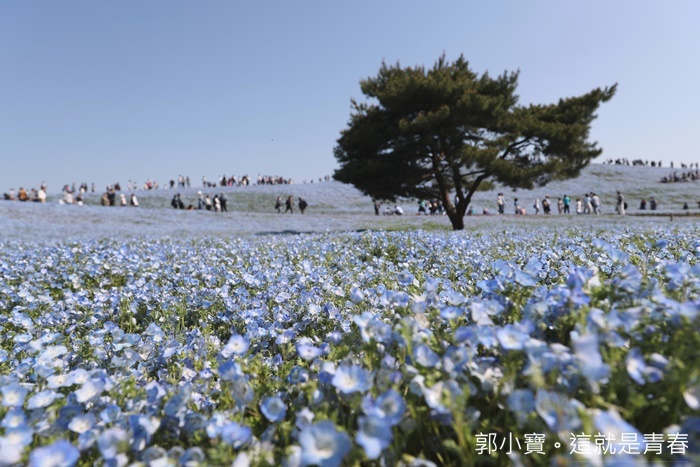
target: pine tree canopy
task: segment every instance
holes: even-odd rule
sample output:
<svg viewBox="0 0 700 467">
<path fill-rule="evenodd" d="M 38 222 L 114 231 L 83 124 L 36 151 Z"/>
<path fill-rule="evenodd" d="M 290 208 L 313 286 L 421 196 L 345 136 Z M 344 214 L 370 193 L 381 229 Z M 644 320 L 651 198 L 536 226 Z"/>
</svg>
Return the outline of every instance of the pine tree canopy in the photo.
<svg viewBox="0 0 700 467">
<path fill-rule="evenodd" d="M 520 105 L 516 93 L 518 73 L 505 72 L 498 77 L 472 72 L 463 56 L 449 64 L 443 54 L 432 68 L 389 66 L 383 63 L 376 77 L 367 78 L 360 83 L 366 102 L 351 101 L 352 112 L 348 126 L 341 134 L 333 153 L 341 166 L 334 174 L 335 179 L 353 185 L 372 198 L 393 200 L 400 196 L 441 200 L 455 230 L 463 229 L 465 215 L 473 194 L 483 184 L 497 182 L 513 188 L 530 188 L 543 185 L 552 180 L 575 177 L 601 152 L 596 143 L 589 141 L 590 127 L 599 105 L 613 97 L 617 86 L 595 89 L 581 96 L 560 99 L 556 104 Z"/>
</svg>

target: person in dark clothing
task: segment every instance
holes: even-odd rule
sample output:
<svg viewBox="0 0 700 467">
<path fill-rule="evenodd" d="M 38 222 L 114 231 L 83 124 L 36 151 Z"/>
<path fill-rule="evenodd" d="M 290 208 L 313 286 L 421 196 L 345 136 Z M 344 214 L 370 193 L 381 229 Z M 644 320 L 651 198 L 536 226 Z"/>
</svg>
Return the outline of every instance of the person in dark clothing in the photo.
<svg viewBox="0 0 700 467">
<path fill-rule="evenodd" d="M 285 213 L 289 212 L 293 214 L 293 199 L 291 195 L 287 198 L 287 199 L 285 203 L 286 208 L 284 212 Z"/>
<path fill-rule="evenodd" d="M 276 200 L 275 207 L 277 213 L 281 213 L 282 199 L 281 195 L 280 197 L 279 195 Z"/>
<path fill-rule="evenodd" d="M 302 215 L 304 212 L 306 208 L 308 205 L 306 201 L 303 198 L 299 197 L 298 201 L 298 205 Z"/>
<path fill-rule="evenodd" d="M 227 199 L 222 192 L 219 196 L 219 199 L 222 213 L 223 212 L 227 212 Z"/>
<path fill-rule="evenodd" d="M 377 215 L 377 217 L 380 213 L 381 204 L 380 202 L 375 200 L 374 203 L 374 207 L 375 215 Z"/>
</svg>

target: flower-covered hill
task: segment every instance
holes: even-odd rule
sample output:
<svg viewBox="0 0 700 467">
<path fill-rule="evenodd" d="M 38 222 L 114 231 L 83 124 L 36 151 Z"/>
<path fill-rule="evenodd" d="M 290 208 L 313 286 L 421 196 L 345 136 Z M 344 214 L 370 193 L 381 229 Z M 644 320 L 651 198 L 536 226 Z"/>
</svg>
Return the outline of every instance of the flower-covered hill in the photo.
<svg viewBox="0 0 700 467">
<path fill-rule="evenodd" d="M 46 204 L 0 201 L 0 238 L 47 240 L 108 238 L 160 237 L 167 236 L 189 238 L 205 236 L 220 237 L 277 233 L 297 233 L 363 230 L 404 230 L 408 229 L 449 230 L 450 226 L 447 216 L 417 216 L 417 200 L 398 200 L 405 212 L 404 216 L 375 216 L 372 200 L 364 196 L 351 186 L 332 181 L 312 184 L 232 187 L 203 190 L 212 195 L 223 192 L 228 200 L 228 212 L 188 211 L 171 209 L 170 202 L 173 194 L 179 191 L 185 204 L 197 204 L 197 188 L 175 190 L 137 191 L 141 207 L 100 207 L 98 194 L 90 194 L 84 206 L 59 205 L 55 199 Z M 578 225 L 591 228 L 602 228 L 612 223 L 622 226 L 647 225 L 669 225 L 669 213 L 675 214 L 675 223 L 694 223 L 695 218 L 685 218 L 684 214 L 700 214 L 695 199 L 700 197 L 697 182 L 661 184 L 658 180 L 671 169 L 629 166 L 591 165 L 577 179 L 552 183 L 546 187 L 530 191 L 505 191 L 507 203 L 507 216 L 480 216 L 484 207 L 496 213 L 496 195 L 499 189 L 476 193 L 473 204 L 477 215 L 468 217 L 465 223 L 467 230 L 486 230 L 539 225 Z M 589 190 L 598 193 L 602 202 L 603 216 L 533 216 L 531 206 L 535 199 L 549 194 L 553 200 L 567 193 L 574 200 Z M 278 196 L 302 197 L 310 203 L 305 214 L 300 216 L 296 203 L 294 214 L 278 214 L 273 207 Z M 667 217 L 634 218 L 640 198 L 654 196 L 659 202 L 659 213 Z M 615 192 L 619 189 L 624 193 L 630 206 L 627 218 L 614 217 Z M 513 216 L 511 207 L 515 196 L 528 211 L 528 216 Z M 689 211 L 681 210 L 683 199 L 689 203 Z M 395 203 L 385 203 L 385 207 L 393 207 Z"/>
</svg>

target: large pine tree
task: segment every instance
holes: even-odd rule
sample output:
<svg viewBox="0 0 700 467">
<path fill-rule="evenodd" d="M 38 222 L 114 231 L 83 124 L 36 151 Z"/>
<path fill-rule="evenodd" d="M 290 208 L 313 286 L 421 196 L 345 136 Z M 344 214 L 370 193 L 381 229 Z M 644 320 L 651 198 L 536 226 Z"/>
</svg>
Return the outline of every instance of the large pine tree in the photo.
<svg viewBox="0 0 700 467">
<path fill-rule="evenodd" d="M 595 89 L 581 96 L 562 99 L 556 104 L 520 106 L 516 92 L 518 73 L 507 73 L 493 78 L 486 73 L 479 75 L 469 69 L 468 63 L 461 55 L 454 63 L 448 63 L 443 55 L 431 69 L 382 65 L 377 76 L 361 81 L 360 86 L 368 102 L 352 101 L 352 112 L 348 127 L 341 134 L 334 152 L 341 167 L 334 174 L 334 179 L 352 184 L 371 197 L 390 200 L 400 197 L 440 199 L 456 231 L 464 228 L 464 216 L 476 190 L 485 183 L 498 182 L 514 188 L 531 188 L 555 179 L 575 177 L 601 150 L 589 139 L 590 125 L 600 104 L 614 96 L 616 86 Z"/>
</svg>

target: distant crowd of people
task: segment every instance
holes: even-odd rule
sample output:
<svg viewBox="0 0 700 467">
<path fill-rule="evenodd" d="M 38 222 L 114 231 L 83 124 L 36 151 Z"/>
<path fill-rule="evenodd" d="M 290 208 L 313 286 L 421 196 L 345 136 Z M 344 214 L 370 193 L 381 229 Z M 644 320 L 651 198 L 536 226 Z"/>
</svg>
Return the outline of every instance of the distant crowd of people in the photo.
<svg viewBox="0 0 700 467">
<path fill-rule="evenodd" d="M 24 202 L 28 201 L 45 203 L 47 198 L 46 190 L 43 182 L 38 190 L 34 188 L 30 189 L 28 193 L 22 186 L 16 193 L 14 189 L 12 189 L 8 192 L 4 193 L 3 196 L 4 200 L 13 201 L 20 201 Z"/>
<path fill-rule="evenodd" d="M 677 171 L 670 175 L 662 177 L 661 180 L 662 183 L 667 183 L 682 182 L 695 181 L 700 180 L 700 169 L 697 168 L 693 170 L 688 170 L 679 174 Z"/>
<path fill-rule="evenodd" d="M 286 207 L 283 213 L 288 213 L 293 214 L 294 199 L 291 195 L 287 197 L 286 201 L 283 201 L 282 197 L 278 196 L 275 203 L 275 208 L 277 213 L 282 213 L 282 206 Z M 302 215 L 308 206 L 307 201 L 300 197 L 298 199 L 298 207 Z"/>
<path fill-rule="evenodd" d="M 662 161 L 653 161 L 638 159 L 631 160 L 626 158 L 620 158 L 614 159 L 610 158 L 603 162 L 603 164 L 612 165 L 637 166 L 663 167 Z M 700 169 L 700 163 L 681 163 L 680 166 L 681 169 Z M 674 162 L 670 162 L 669 165 L 670 168 L 674 168 Z"/>
<path fill-rule="evenodd" d="M 566 215 L 574 213 L 578 215 L 603 215 L 602 203 L 599 195 L 592 191 L 574 199 L 566 194 L 554 200 L 548 195 L 541 199 L 537 196 L 532 205 L 532 212 L 536 215 L 551 215 L 555 212 L 560 215 Z M 447 213 L 439 201 L 432 201 L 419 200 L 416 215 L 443 215 Z M 400 205 L 388 206 L 381 210 L 382 204 L 379 200 L 373 200 L 375 215 L 404 215 L 404 210 Z M 630 207 L 619 190 L 615 199 L 615 212 L 624 216 Z M 639 210 L 657 211 L 659 205 L 657 198 L 653 197 L 641 199 L 639 206 Z M 503 215 L 507 212 L 507 201 L 504 193 L 498 193 L 496 200 L 497 209 L 496 214 Z M 528 210 L 517 196 L 513 201 L 513 208 L 512 213 L 516 215 L 528 215 Z M 470 206 L 466 212 L 467 216 L 476 215 L 474 207 Z M 486 206 L 480 214 L 487 215 L 492 214 Z M 686 201 L 682 206 L 683 210 L 691 209 Z M 697 203 L 700 210 L 700 199 Z"/>
<path fill-rule="evenodd" d="M 205 194 L 201 191 L 197 191 L 197 205 L 191 204 L 186 204 L 182 199 L 181 193 L 176 193 L 171 200 L 171 207 L 175 209 L 192 210 L 203 210 L 215 212 L 228 212 L 227 204 L 228 200 L 223 192 L 214 195 L 213 197 L 208 194 Z M 284 201 L 281 195 L 277 197 L 274 207 L 277 213 L 294 213 L 294 198 L 290 195 Z M 297 204 L 299 210 L 303 215 L 308 206 L 307 201 L 299 196 Z M 281 210 L 284 206 L 284 211 Z"/>
<path fill-rule="evenodd" d="M 149 177 L 141 186 L 136 180 L 127 180 L 126 191 L 132 192 L 141 189 L 145 190 L 170 189 L 178 188 L 183 189 L 191 188 L 191 180 L 189 176 L 180 175 L 175 179 L 171 179 L 161 185 Z M 43 181 L 38 188 L 32 188 L 28 190 L 22 187 L 17 191 L 13 188 L 3 194 L 3 200 L 33 201 L 46 202 L 47 186 Z M 236 176 L 221 175 L 214 181 L 209 181 L 206 176 L 202 176 L 202 188 L 245 186 L 251 185 L 251 179 L 248 175 Z M 87 192 L 96 193 L 95 182 L 89 184 L 83 181 L 78 187 L 74 181 L 72 184 L 65 184 L 61 190 L 62 198 L 65 204 L 72 197 L 65 194 L 72 194 L 73 202 L 67 204 L 76 204 Z M 264 175 L 258 174 L 256 181 L 257 185 L 289 185 L 294 183 L 293 179 L 275 175 Z M 106 187 L 105 193 L 112 191 L 123 191 L 119 182 Z M 318 182 L 330 181 L 330 175 L 317 178 Z M 303 180 L 303 184 L 314 183 L 315 179 Z"/>
</svg>

